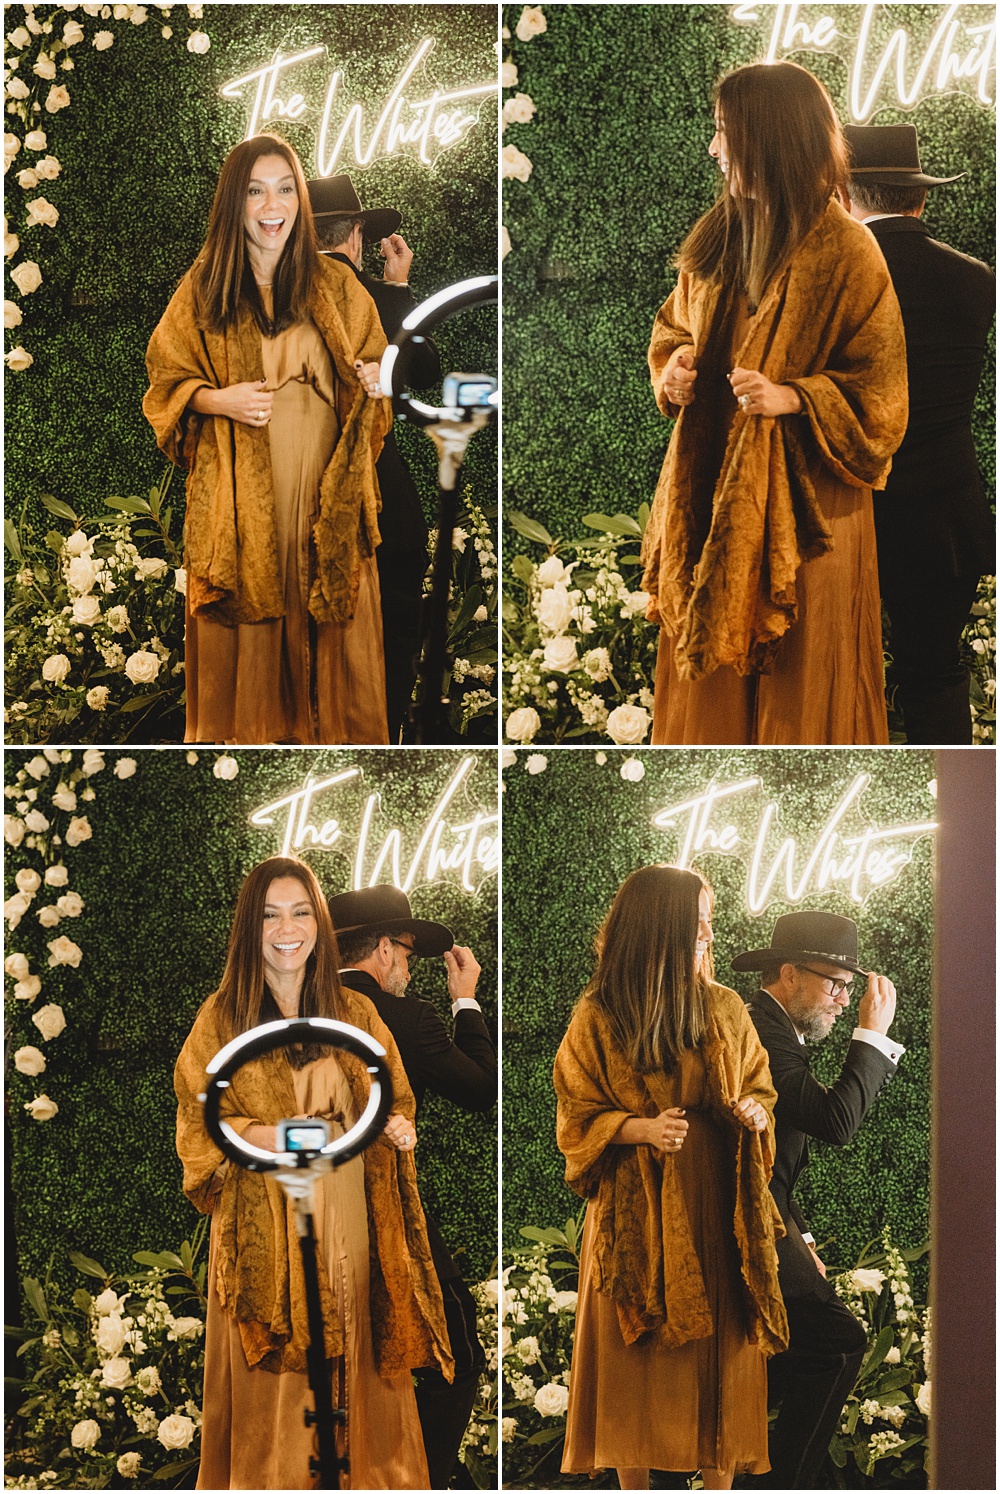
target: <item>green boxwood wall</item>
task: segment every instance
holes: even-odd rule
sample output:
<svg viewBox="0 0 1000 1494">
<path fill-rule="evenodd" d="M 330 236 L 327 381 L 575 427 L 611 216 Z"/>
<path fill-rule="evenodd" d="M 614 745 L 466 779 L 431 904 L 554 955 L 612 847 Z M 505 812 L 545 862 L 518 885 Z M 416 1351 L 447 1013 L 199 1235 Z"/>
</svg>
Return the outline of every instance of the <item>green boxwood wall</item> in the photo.
<svg viewBox="0 0 1000 1494">
<path fill-rule="evenodd" d="M 396 750 L 234 751 L 241 771 L 231 783 L 212 777 L 216 752 L 201 752 L 192 766 L 181 749 L 138 751 L 135 776 L 120 781 L 112 771 L 122 752 L 106 752 L 106 768 L 90 780 L 97 798 L 77 808 L 91 819 L 93 839 L 64 853 L 72 887 L 87 904 L 81 918 L 63 920 L 54 934 L 38 928 L 37 908 L 55 897 L 42 890 L 6 947 L 28 953 L 44 987 L 34 1006 L 8 1001 L 8 1037 L 13 1049 L 29 1043 L 44 1049 L 49 1067 L 35 1080 L 10 1071 L 11 1167 L 20 1269 L 37 1274 L 54 1250 L 59 1263 L 68 1248 L 79 1249 L 115 1270 L 130 1265 L 133 1250 L 176 1248 L 198 1217 L 180 1192 L 181 1169 L 174 1150 L 173 1064 L 199 1005 L 219 981 L 237 888 L 252 864 L 280 850 L 277 834 L 249 825 L 249 813 L 300 787 L 310 768 L 317 778 L 361 764 L 365 788 L 345 794 L 342 824 L 349 831 L 367 793 L 378 790 L 386 823 L 406 826 L 409 848 L 462 756 L 444 751 Z M 487 1272 L 496 1254 L 496 1115 L 468 1115 L 429 1095 L 421 1117 L 418 1168 L 422 1195 L 470 1279 Z M 410 898 L 416 915 L 445 921 L 480 960 L 482 1005 L 491 1024 L 496 1010 L 496 880 L 490 879 L 471 897 L 450 880 L 415 888 Z M 443 960 L 416 965 L 413 987 L 451 1021 Z M 495 753 L 480 752 L 466 791 L 470 804 L 493 807 L 496 792 Z M 347 859 L 332 850 L 315 855 L 312 862 L 328 894 L 347 890 L 349 875 Z M 65 933 L 85 951 L 79 969 L 47 970 L 45 942 Z M 49 1001 L 64 1007 L 67 1029 L 49 1044 L 41 1041 L 30 1014 Z M 43 1091 L 61 1107 L 52 1122 L 35 1122 L 21 1107 Z M 23 846 L 7 856 L 7 897 L 20 867 L 41 865 L 38 855 Z M 59 767 L 38 785 L 42 810 L 58 782 Z M 31 754 L 7 752 L 8 783 Z"/>
<path fill-rule="evenodd" d="M 495 77 L 496 11 L 491 5 L 208 5 L 198 25 L 211 37 L 211 49 L 202 57 L 186 52 L 183 40 L 195 24 L 177 7 L 172 40 L 161 39 L 158 11 L 142 26 L 109 20 L 115 45 L 98 55 L 88 38 L 72 50 L 76 69 L 57 77 L 70 88 L 70 107 L 42 118 L 63 173 L 41 187 L 61 213 L 57 228 L 24 227 L 24 194 L 14 178 L 26 159 L 22 151 L 7 179 L 7 215 L 21 239 L 21 258 L 37 258 L 45 279 L 39 290 L 23 298 L 11 287 L 5 294 L 22 303 L 25 321 L 7 340 L 25 345 L 36 361 L 26 373 L 7 376 L 6 497 L 8 515 L 46 521 L 37 495 L 52 492 L 86 516 L 102 512 L 107 494 L 145 493 L 164 466 L 139 405 L 146 387 L 144 357 L 147 341 L 177 283 L 201 247 L 219 168 L 228 151 L 244 137 L 245 103 L 221 98 L 219 88 L 282 51 L 287 55 L 324 42 L 331 61 L 315 75 L 319 99 L 334 65 L 346 69 L 346 96 L 364 101 L 366 131 L 380 112 L 399 73 L 423 36 L 438 42 L 425 67 L 438 87 L 455 88 Z M 496 113 L 488 95 L 470 135 L 428 170 L 409 155 L 385 158 L 351 174 L 365 206 L 396 205 L 404 214 L 403 232 L 415 253 L 412 283 L 418 299 L 470 275 L 496 272 Z M 459 315 L 439 328 L 443 367 L 496 373 L 496 310 L 488 307 Z M 496 434 L 485 431 L 471 443 L 465 475 L 483 502 L 492 502 L 496 486 Z M 413 468 L 430 515 L 436 500 L 436 461 L 431 443 L 419 432 L 401 428 L 400 442 Z M 301 152 L 308 176 L 313 173 L 313 127 L 282 121 L 276 126 Z M 366 267 L 381 274 L 377 248 Z M 10 30 L 21 7 L 11 7 L 6 22 Z M 35 12 L 43 22 L 52 8 L 38 5 Z"/>
<path fill-rule="evenodd" d="M 652 497 L 671 427 L 657 411 L 649 386 L 645 355 L 654 315 L 676 281 L 670 263 L 688 229 L 714 199 L 718 171 L 706 152 L 712 132 L 711 95 L 715 80 L 730 67 L 764 56 L 774 6 L 759 7 L 766 26 L 734 25 L 730 5 L 552 5 L 543 6 L 548 30 L 523 44 L 513 34 L 521 7 L 504 8 L 511 37 L 503 49 L 520 71 L 517 87 L 538 106 L 531 123 L 507 126 L 503 140 L 525 153 L 534 165 L 530 179 L 504 183 L 504 221 L 514 246 L 504 262 L 505 503 L 545 523 L 553 535 L 577 536 L 586 512 L 629 512 Z M 966 181 L 931 191 L 924 219 L 934 234 L 963 252 L 994 263 L 994 114 L 966 95 L 925 99 L 911 114 L 880 108 L 871 123 L 916 122 L 924 167 L 941 176 L 968 171 Z M 976 437 L 988 492 L 992 490 L 995 408 L 991 350 L 976 410 Z M 901 23 L 926 38 L 940 19 L 939 5 L 880 6 L 874 37 Z M 821 77 L 846 121 L 847 66 L 840 60 L 803 52 L 794 58 Z M 504 540 L 512 550 L 526 547 L 508 528 Z M 841 10 L 857 20 L 862 7 L 845 5 Z"/>
<path fill-rule="evenodd" d="M 935 807 L 926 787 L 934 775 L 933 756 L 927 752 L 732 750 L 641 750 L 633 754 L 646 768 L 641 783 L 624 782 L 619 773 L 625 753 L 611 749 L 602 765 L 594 752 L 554 749 L 544 772 L 533 777 L 525 771 L 526 753 L 504 772 L 504 841 L 517 849 L 517 866 L 503 880 L 504 1060 L 503 1196 L 505 1244 L 514 1246 L 520 1225 L 561 1223 L 581 1202 L 563 1183 L 563 1160 L 555 1147 L 555 1100 L 551 1079 L 552 1060 L 575 1003 L 592 971 L 592 939 L 624 877 L 643 864 L 673 860 L 679 852 L 675 835 L 652 826 L 656 811 L 682 802 L 712 782 L 734 782 L 757 774 L 779 809 L 779 829 L 807 844 L 858 771 L 873 775 L 862 801 L 865 818 L 884 826 L 933 820 Z M 872 893 L 860 908 L 841 891 L 811 895 L 804 904 L 852 916 L 858 921 L 861 961 L 891 977 L 900 995 L 892 1033 L 908 1048 L 896 1075 L 874 1105 L 854 1142 L 842 1149 L 815 1142 L 810 1167 L 796 1191 L 819 1241 L 831 1240 L 828 1261 L 852 1264 L 862 1246 L 886 1224 L 904 1247 L 922 1242 L 928 1227 L 930 1012 L 933 924 L 931 838 L 917 841 L 912 860 L 895 882 Z M 745 862 L 733 856 L 705 853 L 696 862 L 716 888 L 715 955 L 717 979 L 749 998 L 756 987 L 754 977 L 727 968 L 734 954 L 769 944 L 773 919 L 791 908 L 778 899 L 755 920 L 744 903 Z M 814 1072 L 828 1084 L 837 1074 L 854 1024 L 846 1016 L 812 1058 Z M 732 822 L 756 825 L 756 813 L 736 807 Z"/>
</svg>

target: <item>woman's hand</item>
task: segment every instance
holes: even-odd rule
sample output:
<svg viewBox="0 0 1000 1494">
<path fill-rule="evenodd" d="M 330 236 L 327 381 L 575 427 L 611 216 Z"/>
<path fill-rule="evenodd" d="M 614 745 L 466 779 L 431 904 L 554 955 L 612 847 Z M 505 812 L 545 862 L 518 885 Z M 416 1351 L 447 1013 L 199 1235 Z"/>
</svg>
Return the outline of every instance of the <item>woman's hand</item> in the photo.
<svg viewBox="0 0 1000 1494">
<path fill-rule="evenodd" d="M 399 1114 L 391 1114 L 388 1119 L 384 1128 L 384 1133 L 396 1149 L 402 1151 L 412 1151 L 416 1144 L 416 1132 L 414 1122 Z"/>
<path fill-rule="evenodd" d="M 206 387 L 196 390 L 190 402 L 190 407 L 198 413 L 221 416 L 260 429 L 266 427 L 270 420 L 273 408 L 273 392 L 266 389 L 266 380 L 243 382 L 217 391 Z"/>
<path fill-rule="evenodd" d="M 758 371 L 736 368 L 728 376 L 732 390 L 744 412 L 749 415 L 769 417 L 801 413 L 803 407 L 800 395 L 793 386 L 773 383 Z"/>
<path fill-rule="evenodd" d="M 753 1132 L 760 1132 L 766 1129 L 768 1121 L 767 1114 L 763 1106 L 758 1102 L 750 1098 L 745 1098 L 731 1103 L 736 1118 L 742 1126 Z"/>
<path fill-rule="evenodd" d="M 691 404 L 695 398 L 694 385 L 697 375 L 692 348 L 682 348 L 672 355 L 663 374 L 663 388 L 671 404 L 681 407 Z"/>
<path fill-rule="evenodd" d="M 274 1153 L 277 1146 L 277 1127 L 269 1126 L 254 1122 L 242 1135 L 242 1139 L 249 1144 Z"/>
<path fill-rule="evenodd" d="M 360 360 L 355 360 L 354 367 L 369 398 L 376 399 L 383 397 L 379 381 L 380 364 L 376 362 L 364 363 Z"/>
<path fill-rule="evenodd" d="M 660 1112 L 655 1118 L 646 1121 L 648 1143 L 660 1151 L 669 1152 L 678 1152 L 686 1139 L 689 1124 L 684 1118 L 684 1109 L 674 1107 Z"/>
</svg>

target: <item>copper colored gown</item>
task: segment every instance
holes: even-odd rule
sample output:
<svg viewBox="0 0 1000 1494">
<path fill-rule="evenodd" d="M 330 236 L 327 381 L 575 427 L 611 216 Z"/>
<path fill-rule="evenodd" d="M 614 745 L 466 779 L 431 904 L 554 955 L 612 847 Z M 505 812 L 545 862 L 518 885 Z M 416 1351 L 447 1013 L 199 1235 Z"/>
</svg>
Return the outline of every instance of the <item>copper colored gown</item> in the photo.
<svg viewBox="0 0 1000 1494">
<path fill-rule="evenodd" d="M 607 1468 L 630 1467 L 686 1472 L 715 1467 L 759 1474 L 768 1471 L 766 1358 L 748 1340 L 741 1288 L 741 1272 L 733 1225 L 734 1195 L 732 1144 L 706 1106 L 706 1075 L 700 1052 L 686 1051 L 674 1073 L 669 1106 L 684 1106 L 690 1130 L 675 1160 L 693 1239 L 715 1325 L 714 1335 L 671 1349 L 661 1347 L 650 1334 L 627 1346 L 622 1337 L 613 1300 L 594 1289 L 591 1280 L 595 1206 L 589 1205 L 582 1244 L 579 1293 L 562 1472 L 584 1473 Z"/>
<path fill-rule="evenodd" d="M 743 677 L 728 665 L 697 681 L 682 680 L 675 670 L 673 640 L 663 627 L 660 631 L 651 740 L 654 745 L 843 745 L 888 743 L 888 730 L 884 688 L 881 610 L 871 489 L 850 486 L 817 460 L 812 469 L 817 498 L 834 540 L 831 551 L 800 566 L 796 580 L 800 615 L 781 641 L 767 673 Z M 718 431 L 719 467 L 737 404 L 728 384 L 716 394 L 725 412 Z M 733 319 L 729 363 L 747 335 L 750 319 L 744 296 Z"/>
<path fill-rule="evenodd" d="M 381 744 L 388 743 L 381 609 L 377 565 L 374 556 L 363 559 L 356 613 L 348 624 L 316 623 L 307 610 L 314 559 L 312 531 L 318 512 L 320 485 L 339 433 L 331 358 L 317 328 L 311 321 L 292 326 L 274 338 L 262 338 L 264 376 L 275 400 L 269 426 L 279 563 L 284 584 L 285 617 L 232 627 L 188 612 L 186 621 L 187 741 L 224 743 Z M 260 287 L 269 308 L 271 291 Z"/>
<path fill-rule="evenodd" d="M 428 1472 L 410 1372 L 380 1377 L 374 1363 L 369 1310 L 368 1218 L 362 1156 L 323 1176 L 316 1189 L 315 1218 L 321 1263 L 328 1273 L 345 1331 L 346 1361 L 333 1361 L 334 1394 L 342 1372 L 347 1404 L 347 1451 L 351 1465 L 348 1488 L 393 1491 L 428 1488 Z M 318 1482 L 309 1472 L 309 1456 L 314 1453 L 315 1432 L 305 1426 L 303 1412 L 314 1404 L 305 1373 L 273 1373 L 247 1365 L 236 1321 L 222 1310 L 213 1286 L 208 1295 L 201 1462 L 198 1489 L 313 1489 Z M 350 1087 L 336 1058 L 330 1054 L 293 1073 L 298 1112 L 325 1116 L 339 1135 L 355 1121 Z M 213 1229 L 208 1282 L 214 1283 L 216 1242 Z"/>
</svg>

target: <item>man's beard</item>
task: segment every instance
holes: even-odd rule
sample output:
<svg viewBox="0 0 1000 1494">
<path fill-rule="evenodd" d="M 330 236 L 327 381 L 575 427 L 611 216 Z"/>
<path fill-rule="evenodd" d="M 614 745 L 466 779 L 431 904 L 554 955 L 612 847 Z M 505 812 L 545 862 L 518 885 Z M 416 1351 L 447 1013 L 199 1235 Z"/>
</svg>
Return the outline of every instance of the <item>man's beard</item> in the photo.
<svg viewBox="0 0 1000 1494">
<path fill-rule="evenodd" d="M 409 980 L 409 975 L 392 968 L 383 981 L 383 990 L 394 997 L 401 997 L 405 995 Z"/>
<path fill-rule="evenodd" d="M 818 1010 L 809 1002 L 796 997 L 788 1001 L 785 1006 L 786 1012 L 805 1040 L 807 1044 L 818 1044 L 827 1038 L 835 1025 L 827 1020 L 829 1014 Z"/>
</svg>

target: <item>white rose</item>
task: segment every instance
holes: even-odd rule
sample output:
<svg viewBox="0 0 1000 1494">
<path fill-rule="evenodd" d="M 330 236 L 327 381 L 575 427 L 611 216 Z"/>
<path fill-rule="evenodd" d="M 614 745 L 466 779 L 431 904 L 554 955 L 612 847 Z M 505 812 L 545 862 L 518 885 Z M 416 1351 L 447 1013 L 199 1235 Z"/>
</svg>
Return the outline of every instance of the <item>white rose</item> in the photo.
<svg viewBox="0 0 1000 1494">
<path fill-rule="evenodd" d="M 644 614 L 650 599 L 650 595 L 642 590 L 634 592 L 629 592 L 624 601 L 621 610 L 621 615 L 627 619 L 637 615 Z"/>
<path fill-rule="evenodd" d="M 196 1339 L 203 1330 L 204 1324 L 201 1319 L 194 1317 L 178 1317 L 173 1321 L 172 1330 L 179 1341 L 190 1341 Z"/>
<path fill-rule="evenodd" d="M 42 928 L 52 928 L 58 925 L 60 918 L 59 910 L 54 906 L 50 905 L 39 910 L 37 915 Z"/>
<path fill-rule="evenodd" d="M 65 917 L 79 917 L 85 906 L 83 899 L 77 892 L 71 890 L 58 898 L 56 905 L 60 913 Z"/>
<path fill-rule="evenodd" d="M 19 26 L 11 32 L 7 34 L 7 40 L 10 44 L 12 49 L 20 51 L 27 47 L 30 42 L 30 34 L 24 26 Z"/>
<path fill-rule="evenodd" d="M 187 574 L 186 569 L 182 568 L 175 569 L 175 589 L 181 596 L 186 596 L 187 592 Z"/>
<path fill-rule="evenodd" d="M 44 1041 L 50 1041 L 61 1034 L 66 1025 L 65 1019 L 61 1006 L 53 1003 L 40 1008 L 32 1017 L 32 1022 L 38 1029 Z"/>
<path fill-rule="evenodd" d="M 545 645 L 543 658 L 546 667 L 555 672 L 567 673 L 579 666 L 576 641 L 565 635 L 560 635 L 549 640 Z"/>
<path fill-rule="evenodd" d="M 129 624 L 127 609 L 124 605 L 117 605 L 110 608 L 105 615 L 105 621 L 112 632 L 116 634 L 120 634 L 128 630 Z"/>
<path fill-rule="evenodd" d="M 65 544 L 65 549 L 69 554 L 74 556 L 86 552 L 90 552 L 91 542 L 86 534 L 81 530 L 76 530 L 67 537 Z"/>
<path fill-rule="evenodd" d="M 557 584 L 543 589 L 537 605 L 536 614 L 542 627 L 554 634 L 564 633 L 572 619 L 573 605 L 565 585 Z"/>
<path fill-rule="evenodd" d="M 541 6 L 525 6 L 515 29 L 515 33 L 520 41 L 526 42 L 547 30 L 547 21 Z"/>
<path fill-rule="evenodd" d="M 141 1455 L 135 1451 L 120 1455 L 116 1462 L 116 1467 L 120 1476 L 124 1478 L 136 1478 L 139 1474 L 141 1467 Z"/>
<path fill-rule="evenodd" d="M 505 259 L 507 255 L 511 252 L 512 245 L 509 232 L 505 225 L 501 225 L 500 233 L 501 259 Z"/>
<path fill-rule="evenodd" d="M 126 1333 L 121 1316 L 116 1312 L 101 1316 L 94 1332 L 94 1338 L 99 1350 L 111 1357 L 117 1356 L 126 1344 Z"/>
<path fill-rule="evenodd" d="M 21 324 L 23 319 L 21 311 L 17 303 L 4 299 L 4 325 L 6 329 L 11 329 Z"/>
<path fill-rule="evenodd" d="M 501 68 L 501 88 L 512 88 L 517 86 L 518 80 L 518 71 L 516 65 L 512 63 L 509 59 L 503 61 Z"/>
<path fill-rule="evenodd" d="M 530 176 L 534 165 L 529 158 L 514 145 L 508 145 L 503 148 L 502 155 L 502 177 L 511 178 L 526 182 Z"/>
<path fill-rule="evenodd" d="M 66 575 L 67 583 L 70 589 L 81 595 L 89 593 L 95 585 L 97 574 L 96 569 L 90 557 L 85 554 L 75 555 L 66 568 Z"/>
<path fill-rule="evenodd" d="M 65 837 L 67 845 L 73 848 L 92 837 L 92 830 L 88 820 L 85 816 L 73 817 L 67 829 Z"/>
<path fill-rule="evenodd" d="M 130 655 L 126 662 L 124 672 L 131 682 L 137 685 L 153 683 L 159 674 L 161 663 L 156 654 L 147 650 L 140 650 Z"/>
<path fill-rule="evenodd" d="M 95 34 L 92 40 L 92 44 L 99 52 L 107 50 L 114 44 L 114 34 L 106 30 L 101 30 Z"/>
<path fill-rule="evenodd" d="M 102 752 L 95 748 L 89 748 L 84 753 L 82 764 L 82 770 L 85 776 L 89 777 L 98 772 L 104 770 L 105 762 Z"/>
<path fill-rule="evenodd" d="M 78 44 L 84 37 L 84 30 L 76 20 L 68 20 L 64 27 L 62 39 L 65 46 L 68 47 Z"/>
<path fill-rule="evenodd" d="M 11 98 L 20 100 L 28 97 L 30 93 L 30 89 L 21 79 L 14 77 L 9 80 L 6 85 L 6 94 Z"/>
<path fill-rule="evenodd" d="M 8 368 L 15 372 L 24 371 L 32 365 L 34 361 L 33 356 L 22 346 L 18 346 L 5 355 L 4 360 Z"/>
<path fill-rule="evenodd" d="M 524 1364 L 528 1365 L 536 1363 L 539 1357 L 539 1345 L 536 1337 L 528 1336 L 518 1342 L 515 1347 L 516 1355 Z"/>
<path fill-rule="evenodd" d="M 100 1316 L 106 1316 L 112 1313 L 119 1313 L 125 1302 L 125 1298 L 119 1299 L 116 1293 L 110 1288 L 106 1288 L 94 1301 L 93 1306 Z"/>
<path fill-rule="evenodd" d="M 924 1417 L 930 1417 L 932 1406 L 932 1380 L 928 1380 L 919 1387 L 914 1398 L 918 1409 Z"/>
<path fill-rule="evenodd" d="M 127 1358 L 115 1357 L 106 1361 L 102 1368 L 101 1383 L 109 1388 L 121 1390 L 132 1383 L 131 1363 Z"/>
<path fill-rule="evenodd" d="M 24 822 L 16 816 L 4 814 L 4 840 L 13 847 L 17 847 L 24 838 L 25 828 Z"/>
<path fill-rule="evenodd" d="M 207 34 L 200 31 L 196 31 L 189 36 L 186 44 L 187 50 L 193 53 L 201 55 L 205 54 L 210 48 L 210 40 Z M 188 1444 L 184 1443 L 179 1445 L 185 1446 Z"/>
<path fill-rule="evenodd" d="M 634 745 L 643 741 L 649 728 L 651 717 L 644 708 L 632 705 L 623 705 L 618 707 L 609 714 L 606 729 L 608 734 L 617 745 Z"/>
<path fill-rule="evenodd" d="M 31 294 L 42 282 L 42 275 L 37 263 L 26 259 L 11 271 L 10 278 L 22 294 Z"/>
<path fill-rule="evenodd" d="M 537 576 L 543 587 L 564 583 L 569 579 L 570 571 L 556 555 L 550 555 L 537 569 Z"/>
<path fill-rule="evenodd" d="M 13 980 L 20 981 L 27 977 L 30 969 L 28 957 L 22 953 L 13 953 L 4 960 L 4 970 Z"/>
<path fill-rule="evenodd" d="M 89 708 L 95 711 L 101 711 L 106 708 L 110 693 L 108 688 L 104 686 L 96 686 L 86 692 L 86 702 Z"/>
<path fill-rule="evenodd" d="M 38 179 L 53 181 L 61 174 L 61 164 L 58 159 L 48 154 L 37 162 L 34 169 Z"/>
<path fill-rule="evenodd" d="M 69 874 L 67 868 L 61 863 L 47 867 L 44 878 L 46 886 L 62 887 L 68 885 Z"/>
<path fill-rule="evenodd" d="M 503 106 L 502 115 L 504 123 L 529 123 L 537 111 L 536 107 L 530 97 L 522 93 L 518 93 L 512 98 L 506 100 Z"/>
<path fill-rule="evenodd" d="M 512 712 L 506 721 L 505 730 L 507 736 L 512 740 L 524 742 L 530 742 L 541 728 L 541 721 L 537 711 L 532 707 L 522 707 Z"/>
<path fill-rule="evenodd" d="M 557 1311 L 575 1311 L 577 1306 L 578 1294 L 575 1290 L 563 1290 L 555 1292 L 554 1305 Z"/>
<path fill-rule="evenodd" d="M 74 1448 L 88 1450 L 94 1447 L 99 1440 L 101 1432 L 99 1424 L 91 1419 L 86 1419 L 75 1424 L 71 1432 L 71 1443 Z"/>
<path fill-rule="evenodd" d="M 37 152 L 47 149 L 47 137 L 44 131 L 40 129 L 36 129 L 31 131 L 26 135 L 24 143 L 27 148 Z"/>
<path fill-rule="evenodd" d="M 885 1363 L 890 1364 L 899 1364 L 901 1360 L 901 1356 L 900 1349 L 894 1345 L 887 1352 L 885 1358 Z"/>
<path fill-rule="evenodd" d="M 47 81 L 51 81 L 56 75 L 56 66 L 54 60 L 45 54 L 41 54 L 38 59 L 33 65 L 32 70 L 37 76 Z"/>
<path fill-rule="evenodd" d="M 500 1283 L 496 1278 L 488 1281 L 481 1283 L 481 1291 L 487 1303 L 491 1306 L 497 1306 L 500 1299 Z"/>
<path fill-rule="evenodd" d="M 70 95 L 64 85 L 52 85 L 45 100 L 45 109 L 52 114 L 70 105 Z"/>
<path fill-rule="evenodd" d="M 620 776 L 627 782 L 640 782 L 645 775 L 645 768 L 641 761 L 630 757 L 621 765 Z"/>
<path fill-rule="evenodd" d="M 136 1386 L 146 1398 L 156 1394 L 161 1388 L 161 1382 L 159 1372 L 155 1366 L 148 1366 L 139 1370 L 134 1378 Z"/>
<path fill-rule="evenodd" d="M 165 575 L 169 568 L 165 560 L 156 557 L 139 560 L 136 569 L 137 576 L 143 579 L 158 579 Z"/>
<path fill-rule="evenodd" d="M 195 1430 L 194 1421 L 189 1417 L 180 1415 L 171 1415 L 161 1422 L 157 1433 L 157 1437 L 162 1446 L 170 1452 L 188 1448 L 193 1438 Z"/>
<path fill-rule="evenodd" d="M 42 880 L 39 874 L 31 868 L 23 868 L 15 875 L 15 883 L 20 891 L 30 896 L 34 894 L 42 884 Z"/>
<path fill-rule="evenodd" d="M 529 775 L 535 776 L 546 770 L 548 762 L 547 757 L 541 754 L 532 754 L 527 759 L 525 763 L 525 768 Z"/>
<path fill-rule="evenodd" d="M 100 598 L 93 596 L 78 597 L 73 604 L 73 621 L 80 624 L 86 628 L 91 628 L 101 620 L 101 607 Z"/>
<path fill-rule="evenodd" d="M 55 228 L 60 216 L 57 208 L 42 196 L 30 201 L 27 205 L 27 226 L 41 225 Z"/>
<path fill-rule="evenodd" d="M 141 5 L 134 5 L 129 7 L 130 13 L 128 18 L 132 24 L 137 25 L 144 24 L 148 17 L 148 12 L 146 7 Z"/>
<path fill-rule="evenodd" d="M 239 771 L 239 765 L 236 759 L 228 755 L 223 755 L 217 759 L 213 767 L 213 776 L 223 781 L 232 781 L 237 775 Z"/>
<path fill-rule="evenodd" d="M 42 833 L 49 829 L 50 825 L 48 820 L 43 813 L 33 808 L 30 812 L 25 815 L 25 824 L 28 830 L 35 834 Z"/>
<path fill-rule="evenodd" d="M 503 748 L 501 752 L 501 768 L 505 769 L 513 765 L 517 760 L 517 755 L 514 749 L 510 748 Z"/>
<path fill-rule="evenodd" d="M 34 167 L 27 167 L 19 171 L 16 178 L 19 186 L 24 190 L 32 190 L 37 186 L 40 179 L 39 175 Z"/>
<path fill-rule="evenodd" d="M 8 259 L 13 257 L 18 251 L 20 241 L 18 235 L 9 232 L 5 225 L 4 236 L 4 256 Z"/>
<path fill-rule="evenodd" d="M 41 981 L 39 976 L 29 974 L 15 985 L 13 994 L 15 999 L 31 1002 L 37 997 L 41 990 Z"/>
<path fill-rule="evenodd" d="M 50 656 L 44 661 L 41 672 L 44 680 L 53 683 L 60 683 L 66 678 L 70 671 L 71 665 L 69 658 L 61 652 Z"/>
<path fill-rule="evenodd" d="M 32 1046 L 25 1046 L 18 1049 L 14 1055 L 14 1061 L 15 1067 L 20 1073 L 34 1077 L 43 1072 L 46 1067 L 46 1059 L 40 1050 Z"/>
<path fill-rule="evenodd" d="M 855 1269 L 850 1274 L 850 1280 L 856 1291 L 879 1294 L 886 1279 L 885 1275 L 882 1271 L 875 1269 Z"/>
<path fill-rule="evenodd" d="M 488 608 L 484 605 L 480 605 L 473 614 L 473 622 L 482 623 L 486 621 L 488 617 Z"/>
<path fill-rule="evenodd" d="M 58 1105 L 46 1095 L 44 1094 L 27 1103 L 22 1107 L 30 1113 L 33 1119 L 40 1122 L 45 1122 L 52 1119 L 58 1112 Z"/>
<path fill-rule="evenodd" d="M 549 1382 L 536 1392 L 533 1403 L 535 1409 L 541 1416 L 560 1416 L 566 1413 L 568 1402 L 568 1389 L 566 1385 L 555 1382 Z"/>
<path fill-rule="evenodd" d="M 82 958 L 82 949 L 64 935 L 48 943 L 47 947 L 50 951 L 50 957 L 48 963 L 50 967 L 66 965 L 74 968 L 78 968 Z"/>
<path fill-rule="evenodd" d="M 62 782 L 52 797 L 53 806 L 63 811 L 72 813 L 77 808 L 77 798 L 75 792 Z"/>
<path fill-rule="evenodd" d="M 612 671 L 610 656 L 606 648 L 601 647 L 588 651 L 584 657 L 583 664 L 586 671 L 595 682 L 602 682 L 610 678 Z"/>
<path fill-rule="evenodd" d="M 133 776 L 136 772 L 137 768 L 137 764 L 135 759 L 127 757 L 117 759 L 114 768 L 114 775 L 121 780 L 125 780 Z"/>
</svg>

